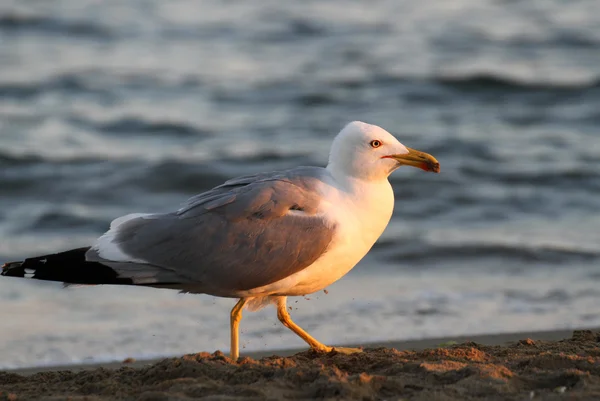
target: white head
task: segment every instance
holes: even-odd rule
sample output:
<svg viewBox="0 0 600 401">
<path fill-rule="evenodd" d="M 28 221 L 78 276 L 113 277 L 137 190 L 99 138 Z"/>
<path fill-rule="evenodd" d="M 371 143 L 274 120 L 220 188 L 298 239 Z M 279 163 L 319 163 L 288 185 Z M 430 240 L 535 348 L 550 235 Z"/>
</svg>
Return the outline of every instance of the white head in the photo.
<svg viewBox="0 0 600 401">
<path fill-rule="evenodd" d="M 402 165 L 410 165 L 428 171 L 439 172 L 439 164 L 433 156 L 406 147 L 387 131 L 377 126 L 358 121 L 354 121 L 345 126 L 335 138 L 332 144 L 327 168 L 335 175 L 340 174 L 366 180 L 376 180 L 387 179 L 390 173 Z"/>
</svg>

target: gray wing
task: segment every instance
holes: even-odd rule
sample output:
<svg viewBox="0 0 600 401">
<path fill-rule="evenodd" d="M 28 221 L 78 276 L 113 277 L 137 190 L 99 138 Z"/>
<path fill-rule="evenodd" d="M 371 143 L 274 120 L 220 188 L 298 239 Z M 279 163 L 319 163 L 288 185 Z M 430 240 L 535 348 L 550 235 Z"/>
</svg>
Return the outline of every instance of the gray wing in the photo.
<svg viewBox="0 0 600 401">
<path fill-rule="evenodd" d="M 326 251 L 332 239 L 335 227 L 322 216 L 316 213 L 321 198 L 315 190 L 317 186 L 324 185 L 322 168 L 299 168 L 282 172 L 237 178 L 211 190 L 190 199 L 186 205 L 175 213 L 130 219 L 119 226 L 113 242 L 126 255 L 163 269 L 162 275 L 168 277 L 179 276 L 182 283 L 193 283 L 208 293 L 220 295 L 233 291 L 243 291 L 273 283 L 300 271 L 310 265 Z"/>
</svg>

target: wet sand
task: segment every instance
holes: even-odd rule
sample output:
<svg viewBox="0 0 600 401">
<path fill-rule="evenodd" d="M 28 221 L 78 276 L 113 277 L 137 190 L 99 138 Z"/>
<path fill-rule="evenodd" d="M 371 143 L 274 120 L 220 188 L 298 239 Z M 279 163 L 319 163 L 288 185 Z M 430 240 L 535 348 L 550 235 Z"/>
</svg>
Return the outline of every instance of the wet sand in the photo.
<svg viewBox="0 0 600 401">
<path fill-rule="evenodd" d="M 47 369 L 26 369 L 0 373 L 0 400 L 108 400 L 119 399 L 152 401 L 201 399 L 206 400 L 332 399 L 351 400 L 473 400 L 477 399 L 494 400 L 587 400 L 600 399 L 600 330 L 580 330 L 483 336 L 378 344 L 366 347 L 363 353 L 347 355 L 337 353 L 319 354 L 309 351 L 254 354 L 235 363 L 222 353 L 200 353 L 150 362 L 146 361 Z"/>
</svg>

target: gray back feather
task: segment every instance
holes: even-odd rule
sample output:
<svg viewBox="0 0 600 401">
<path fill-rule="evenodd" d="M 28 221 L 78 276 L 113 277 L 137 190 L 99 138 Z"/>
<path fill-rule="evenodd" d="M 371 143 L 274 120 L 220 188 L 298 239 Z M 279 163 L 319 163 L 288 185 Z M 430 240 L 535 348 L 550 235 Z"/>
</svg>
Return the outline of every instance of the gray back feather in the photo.
<svg viewBox="0 0 600 401">
<path fill-rule="evenodd" d="M 183 283 L 194 283 L 203 292 L 218 295 L 226 295 L 232 292 L 255 288 L 276 282 L 309 266 L 325 252 L 333 237 L 334 227 L 316 212 L 320 201 L 318 190 L 319 186 L 327 185 L 328 176 L 326 170 L 312 167 L 303 167 L 285 171 L 236 178 L 192 198 L 175 213 L 133 219 L 122 224 L 114 240 L 126 254 L 169 271 L 168 278 L 174 274 L 181 277 Z M 289 213 L 292 209 L 302 213 Z"/>
</svg>

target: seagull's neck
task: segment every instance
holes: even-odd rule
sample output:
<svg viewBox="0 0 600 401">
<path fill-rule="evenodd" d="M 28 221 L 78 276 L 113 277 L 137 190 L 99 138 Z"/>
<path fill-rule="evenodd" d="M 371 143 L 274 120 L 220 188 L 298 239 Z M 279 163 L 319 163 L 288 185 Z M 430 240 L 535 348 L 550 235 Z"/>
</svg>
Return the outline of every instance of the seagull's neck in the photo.
<svg viewBox="0 0 600 401">
<path fill-rule="evenodd" d="M 353 222 L 352 224 L 359 232 L 358 236 L 369 249 L 382 233 L 389 222 L 393 212 L 394 204 L 394 194 L 391 186 L 387 178 L 374 180 L 367 180 L 346 174 L 339 174 L 339 171 L 332 170 L 328 170 L 333 177 L 337 190 L 344 194 L 339 199 L 339 204 L 336 205 L 344 216 L 344 219 Z"/>
<path fill-rule="evenodd" d="M 335 180 L 339 189 L 344 191 L 349 194 L 356 195 L 372 193 L 365 188 L 375 188 L 379 187 L 386 188 L 390 188 L 390 184 L 387 177 L 380 179 L 367 179 L 360 177 L 356 177 L 341 170 L 334 164 L 330 164 L 325 168 Z"/>
<path fill-rule="evenodd" d="M 330 169 L 328 165 L 327 169 L 335 181 L 336 190 L 345 193 L 346 207 L 366 213 L 361 217 L 365 226 L 369 226 L 373 225 L 379 236 L 389 221 L 393 212 L 394 204 L 394 193 L 390 183 L 386 177 L 381 179 L 366 179 L 347 174 L 335 169 Z"/>
</svg>

